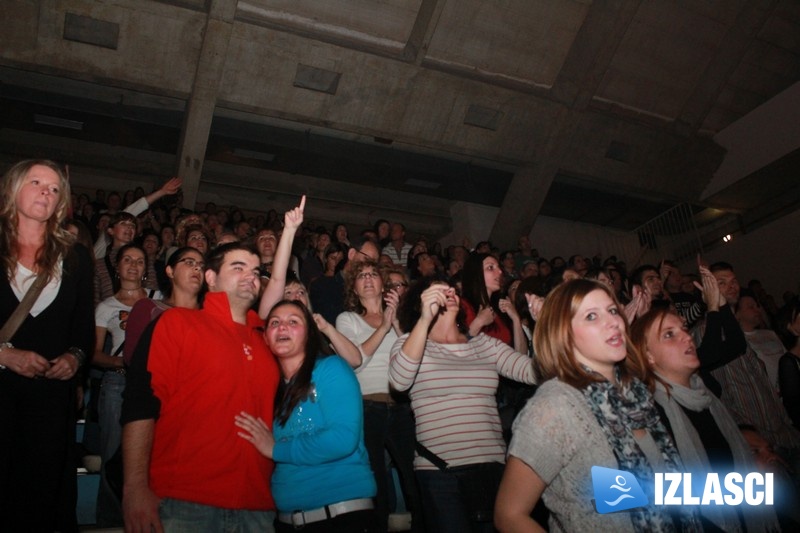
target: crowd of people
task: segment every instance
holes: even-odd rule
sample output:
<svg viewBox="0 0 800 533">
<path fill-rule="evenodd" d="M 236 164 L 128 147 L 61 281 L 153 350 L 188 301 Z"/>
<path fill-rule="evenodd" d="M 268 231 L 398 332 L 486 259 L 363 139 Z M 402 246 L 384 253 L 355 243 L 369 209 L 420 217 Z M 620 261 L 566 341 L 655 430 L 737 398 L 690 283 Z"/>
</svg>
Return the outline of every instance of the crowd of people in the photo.
<svg viewBox="0 0 800 533">
<path fill-rule="evenodd" d="M 79 415 L 97 420 L 102 464 L 96 523 L 139 532 L 205 530 L 386 532 L 397 497 L 391 471 L 395 469 L 414 532 L 515 531 L 793 531 L 800 528 L 800 299 L 789 292 L 779 307 L 755 279 L 742 289 L 731 264 L 697 262 L 697 272 L 683 273 L 674 261 L 629 266 L 615 257 L 542 258 L 525 236 L 514 250 L 500 251 L 487 241 L 444 247 L 423 237 L 408 243 L 404 225 L 382 219 L 354 233 L 346 225 L 316 226 L 305 221 L 305 196 L 281 218 L 274 210 L 253 217 L 209 203 L 196 212 L 181 208 L 180 180 L 173 178 L 154 192 L 72 194 L 62 168 L 49 160 L 26 160 L 7 170 L 2 183 L 0 254 L 6 273 L 0 284 L 0 517 L 12 531 L 76 531 L 75 424 Z M 596 513 L 589 475 L 593 465 L 628 471 L 652 494 L 655 472 L 772 472 L 776 481 L 775 505 L 736 508 L 711 506 L 660 507 L 651 504 L 623 513 Z"/>
</svg>

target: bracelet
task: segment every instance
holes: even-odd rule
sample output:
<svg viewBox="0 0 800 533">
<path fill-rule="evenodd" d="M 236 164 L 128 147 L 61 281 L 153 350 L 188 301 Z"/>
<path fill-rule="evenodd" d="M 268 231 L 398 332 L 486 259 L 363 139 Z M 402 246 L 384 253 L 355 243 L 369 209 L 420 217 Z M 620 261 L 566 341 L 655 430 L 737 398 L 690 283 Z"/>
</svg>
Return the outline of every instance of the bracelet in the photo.
<svg viewBox="0 0 800 533">
<path fill-rule="evenodd" d="M 13 345 L 9 342 L 2 342 L 4 343 L 0 343 L 0 352 L 1 352 L 6 348 L 13 348 Z M 7 370 L 7 366 L 0 364 L 0 372 Z"/>
<path fill-rule="evenodd" d="M 79 367 L 83 366 L 87 359 L 85 352 L 81 349 L 77 347 L 69 347 L 66 352 L 72 354 L 76 359 Z"/>
</svg>

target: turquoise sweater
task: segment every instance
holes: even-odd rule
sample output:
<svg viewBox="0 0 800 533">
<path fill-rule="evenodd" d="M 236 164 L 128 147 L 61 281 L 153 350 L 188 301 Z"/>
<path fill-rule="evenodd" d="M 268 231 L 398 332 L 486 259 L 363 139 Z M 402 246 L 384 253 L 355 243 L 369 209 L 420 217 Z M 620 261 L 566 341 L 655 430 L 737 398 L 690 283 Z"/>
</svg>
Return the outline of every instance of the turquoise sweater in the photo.
<svg viewBox="0 0 800 533">
<path fill-rule="evenodd" d="M 272 480 L 272 491 L 279 511 L 288 512 L 318 508 L 328 504 L 358 498 L 373 497 L 376 493 L 376 486 L 364 444 L 362 399 L 358 382 L 352 369 L 339 356 L 329 356 L 318 359 L 312 374 L 312 388 L 308 398 L 297 405 L 283 427 L 276 421 L 273 429 L 276 441 L 273 454 L 276 465 Z"/>
</svg>

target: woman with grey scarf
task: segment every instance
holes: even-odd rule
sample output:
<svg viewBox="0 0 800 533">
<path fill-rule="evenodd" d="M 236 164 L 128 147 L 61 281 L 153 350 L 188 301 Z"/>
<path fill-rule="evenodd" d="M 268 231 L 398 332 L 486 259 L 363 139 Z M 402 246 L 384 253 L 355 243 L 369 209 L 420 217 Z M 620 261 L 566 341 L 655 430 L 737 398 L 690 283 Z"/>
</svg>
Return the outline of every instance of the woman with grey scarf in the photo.
<svg viewBox="0 0 800 533">
<path fill-rule="evenodd" d="M 683 319 L 668 309 L 652 309 L 633 323 L 630 334 L 632 342 L 647 360 L 656 378 L 654 396 L 663 421 L 671 432 L 685 466 L 692 472 L 716 472 L 721 476 L 730 471 L 745 472 L 756 471 L 749 448 L 733 418 L 719 399 L 706 388 L 698 374 L 700 363 L 694 341 L 686 329 Z M 779 525 L 771 506 L 737 507 L 706 505 L 699 507 L 705 531 L 746 532 L 779 531 Z"/>
</svg>

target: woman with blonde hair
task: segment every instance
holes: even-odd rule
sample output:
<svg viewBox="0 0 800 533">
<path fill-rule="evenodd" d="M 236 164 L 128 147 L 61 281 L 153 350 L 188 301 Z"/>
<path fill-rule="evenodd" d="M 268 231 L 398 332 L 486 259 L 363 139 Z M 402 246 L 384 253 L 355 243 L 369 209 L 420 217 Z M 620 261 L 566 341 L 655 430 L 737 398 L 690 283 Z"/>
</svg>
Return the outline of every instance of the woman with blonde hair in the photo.
<svg viewBox="0 0 800 533">
<path fill-rule="evenodd" d="M 629 342 L 626 323 L 620 305 L 607 285 L 587 279 L 577 279 L 560 284 L 546 299 L 539 313 L 534 335 L 535 363 L 542 379 L 546 381 L 516 419 L 506 468 L 497 499 L 495 522 L 500 531 L 541 531 L 541 527 L 529 515 L 541 496 L 551 513 L 549 531 L 700 531 L 700 524 L 692 510 L 681 508 L 672 513 L 651 505 L 620 513 L 599 514 L 593 507 L 592 484 L 588 478 L 593 465 L 628 471 L 638 479 L 646 493 L 653 494 L 654 472 L 683 472 L 684 468 L 673 441 L 662 423 L 648 387 L 650 379 L 646 364 Z"/>
<path fill-rule="evenodd" d="M 40 287 L 38 296 L 13 333 L 4 326 L 0 343 L 0 487 L 0 515 L 3 529 L 10 531 L 78 531 L 75 510 L 77 498 L 77 482 L 74 458 L 76 395 L 75 374 L 93 348 L 94 330 L 92 304 L 92 265 L 86 248 L 73 245 L 74 239 L 61 225 L 65 218 L 70 197 L 70 186 L 61 168 L 50 160 L 26 160 L 13 165 L 4 176 L 0 192 L 0 263 L 4 267 L 0 280 L 0 323 L 7 325 L 26 294 L 35 286 Z"/>
</svg>

